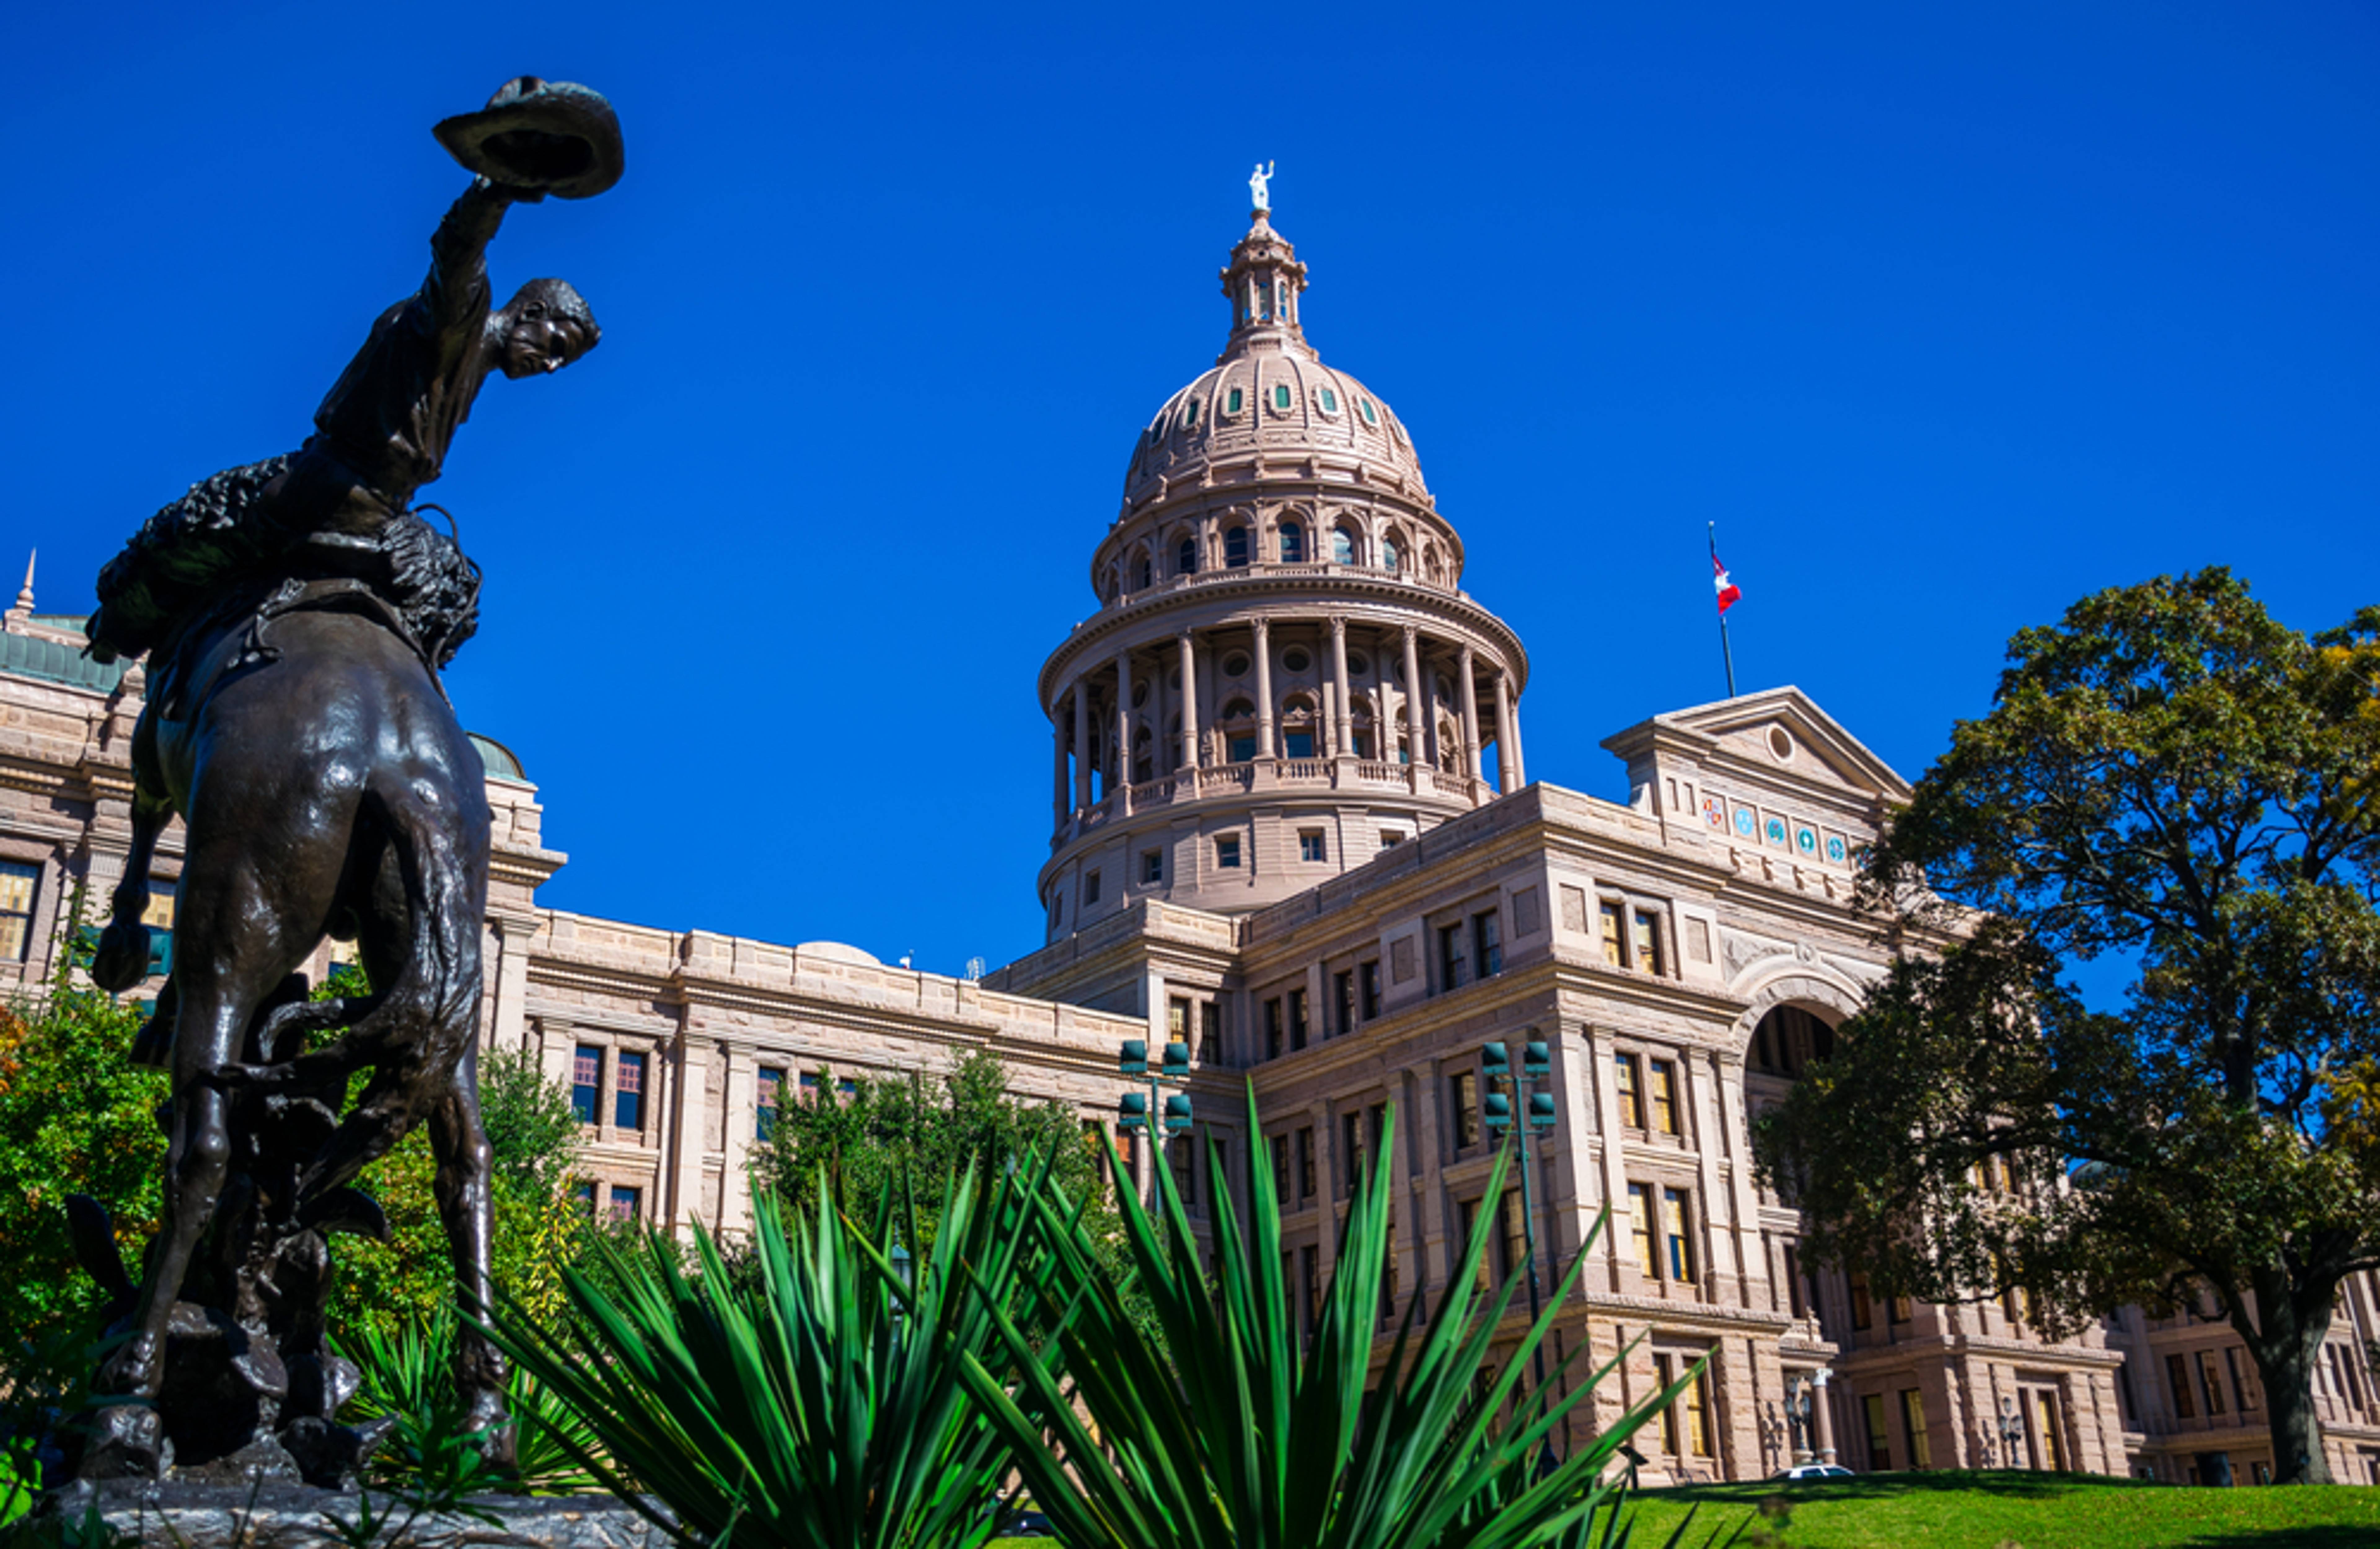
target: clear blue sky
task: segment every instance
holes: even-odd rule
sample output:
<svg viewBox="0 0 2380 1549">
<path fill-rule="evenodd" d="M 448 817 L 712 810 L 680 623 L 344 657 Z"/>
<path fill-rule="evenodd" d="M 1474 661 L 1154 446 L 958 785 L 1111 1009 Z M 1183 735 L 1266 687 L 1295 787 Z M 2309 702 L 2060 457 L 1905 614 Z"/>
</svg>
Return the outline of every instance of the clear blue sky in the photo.
<svg viewBox="0 0 2380 1549">
<path fill-rule="evenodd" d="M 87 610 L 94 572 L 145 515 L 209 471 L 290 448 L 377 310 L 418 284 L 430 230 L 464 179 L 428 131 L 520 71 L 589 82 L 614 99 L 629 142 L 628 176 L 603 199 L 517 211 L 491 257 L 499 294 L 540 272 L 577 282 L 606 328 L 601 348 L 559 378 L 490 384 L 430 498 L 450 507 L 488 576 L 483 628 L 449 676 L 466 722 L 513 745 L 543 789 L 549 841 L 572 854 L 546 902 L 662 926 L 853 943 L 945 972 L 1039 944 L 1033 879 L 1049 839 L 1049 738 L 1033 693 L 1042 657 L 1093 604 L 1087 572 L 1140 425 L 1217 352 L 1228 321 L 1214 273 L 1244 229 L 1249 163 L 1276 158 L 1275 221 L 1312 267 L 1308 337 L 1396 405 L 1469 552 L 1468 590 L 1512 622 L 1533 652 L 1524 724 L 1533 776 L 1618 796 L 1604 735 L 1722 691 L 1704 540 L 1711 519 L 1746 599 L 1732 616 L 1742 684 L 1797 684 L 1912 778 L 1987 700 L 2007 635 L 2093 589 L 2211 563 L 2233 564 L 2289 623 L 2319 628 L 2380 596 L 2380 11 L 2350 4 L 1976 6 L 1182 7 L 460 6 L 28 7 L 0 64 L 0 127 L 14 147 L 6 242 L 5 571 L 38 544 L 44 610 Z"/>
</svg>

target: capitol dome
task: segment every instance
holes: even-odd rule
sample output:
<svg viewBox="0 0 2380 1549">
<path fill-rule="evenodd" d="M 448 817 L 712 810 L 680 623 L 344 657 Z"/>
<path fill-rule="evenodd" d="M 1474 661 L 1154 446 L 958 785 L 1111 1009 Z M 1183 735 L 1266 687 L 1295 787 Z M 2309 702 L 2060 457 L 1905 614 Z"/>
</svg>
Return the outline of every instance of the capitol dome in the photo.
<svg viewBox="0 0 2380 1549">
<path fill-rule="evenodd" d="M 1143 431 L 1127 469 L 1123 497 L 1127 509 L 1186 486 L 1215 482 L 1225 465 L 1272 463 L 1287 469 L 1311 464 L 1318 477 L 1323 469 L 1427 498 L 1420 467 L 1407 430 L 1384 400 L 1351 375 L 1324 365 L 1304 336 L 1298 317 L 1306 268 L 1260 212 L 1221 274 L 1224 296 L 1233 303 L 1234 327 L 1217 365 L 1172 395 Z"/>
</svg>

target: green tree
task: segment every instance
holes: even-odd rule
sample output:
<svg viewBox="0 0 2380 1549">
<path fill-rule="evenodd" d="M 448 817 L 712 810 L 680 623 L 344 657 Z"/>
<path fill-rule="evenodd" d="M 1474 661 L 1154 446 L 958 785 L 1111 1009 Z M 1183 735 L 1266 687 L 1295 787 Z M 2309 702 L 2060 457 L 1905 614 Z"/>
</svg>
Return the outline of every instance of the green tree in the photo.
<svg viewBox="0 0 2380 1549">
<path fill-rule="evenodd" d="M 974 1168 L 988 1178 L 1038 1156 L 1050 1158 L 1050 1179 L 1073 1199 L 1096 1202 L 1087 1211 L 1087 1226 L 1113 1266 L 1129 1280 L 1122 1222 L 1107 1188 L 1104 1141 L 1086 1133 L 1076 1110 L 1060 1101 L 1035 1102 L 1009 1093 L 1006 1069 L 995 1054 L 970 1050 L 943 1077 L 854 1078 L 849 1093 L 838 1093 L 832 1072 L 822 1072 L 814 1096 L 781 1102 L 770 1139 L 754 1146 L 753 1169 L 763 1187 L 796 1209 L 812 1207 L 821 1180 L 847 1216 L 856 1221 L 904 1220 L 913 1206 L 920 1241 L 903 1245 L 919 1255 L 932 1246 L 943 1177 Z"/>
<path fill-rule="evenodd" d="M 1990 714 L 1963 723 L 1870 858 L 1863 890 L 1904 950 L 1869 1002 L 1756 1136 L 1764 1168 L 1799 1196 L 1818 1258 L 1860 1264 L 1882 1289 L 1948 1301 L 2023 1288 L 2053 1334 L 2131 1301 L 2228 1320 L 2263 1374 L 2278 1479 L 2328 1481 L 2311 1402 L 2313 1368 L 2344 1277 L 2380 1262 L 2380 1192 L 2364 1076 L 2380 1049 L 2380 845 L 2374 805 L 2380 752 L 2380 608 L 2312 640 L 2273 620 L 2228 571 L 2216 569 L 2095 594 L 2057 624 L 2017 635 Z M 2137 965 L 2119 1014 L 2086 1007 L 2065 972 L 2106 953 Z"/>
</svg>

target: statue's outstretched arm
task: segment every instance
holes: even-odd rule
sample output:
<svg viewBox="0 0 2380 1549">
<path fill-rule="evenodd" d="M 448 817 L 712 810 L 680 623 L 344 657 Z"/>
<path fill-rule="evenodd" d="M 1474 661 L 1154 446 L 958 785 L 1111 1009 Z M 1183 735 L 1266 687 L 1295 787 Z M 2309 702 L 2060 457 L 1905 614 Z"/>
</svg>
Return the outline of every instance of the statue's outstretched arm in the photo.
<svg viewBox="0 0 2380 1549">
<path fill-rule="evenodd" d="M 483 324 L 491 304 L 491 291 L 485 265 L 486 249 L 499 229 L 508 207 L 522 197 L 518 191 L 505 188 L 480 176 L 449 209 L 431 239 L 432 262 L 419 296 L 440 333 L 468 337 Z"/>
</svg>

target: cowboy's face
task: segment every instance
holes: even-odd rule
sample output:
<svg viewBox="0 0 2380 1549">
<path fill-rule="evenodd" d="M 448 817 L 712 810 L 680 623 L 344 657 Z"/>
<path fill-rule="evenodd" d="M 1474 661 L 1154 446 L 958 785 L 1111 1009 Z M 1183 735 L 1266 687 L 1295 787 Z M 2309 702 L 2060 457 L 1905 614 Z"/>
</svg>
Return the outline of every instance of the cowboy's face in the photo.
<svg viewBox="0 0 2380 1549">
<path fill-rule="evenodd" d="M 532 305 L 512 320 L 504 331 L 501 368 L 507 378 L 515 380 L 551 373 L 577 360 L 586 350 L 582 330 L 571 321 L 551 318 L 543 307 Z"/>
</svg>

